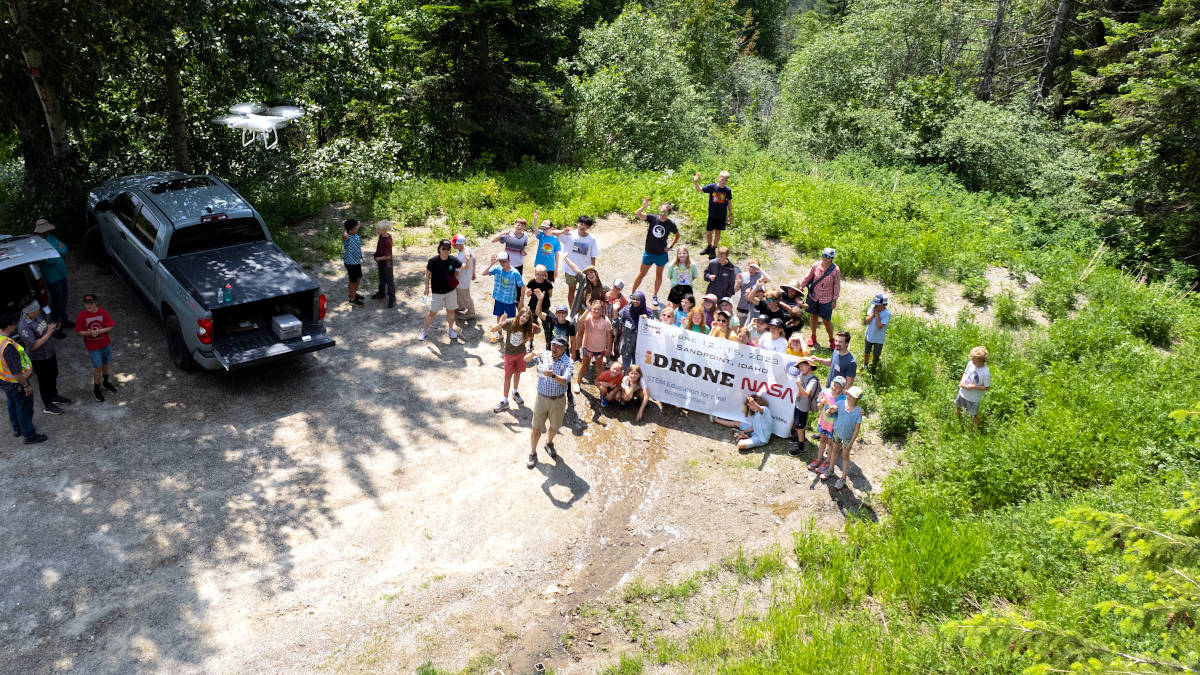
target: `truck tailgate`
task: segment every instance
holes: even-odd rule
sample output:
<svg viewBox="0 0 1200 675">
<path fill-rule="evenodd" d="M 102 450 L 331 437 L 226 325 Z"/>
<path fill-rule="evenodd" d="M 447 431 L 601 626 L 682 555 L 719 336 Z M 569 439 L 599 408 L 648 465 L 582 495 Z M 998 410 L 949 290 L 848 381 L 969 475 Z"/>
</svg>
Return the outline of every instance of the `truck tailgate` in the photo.
<svg viewBox="0 0 1200 675">
<path fill-rule="evenodd" d="M 305 326 L 302 336 L 282 342 L 271 333 L 258 332 L 252 335 L 230 337 L 220 340 L 214 347 L 214 355 L 226 370 L 232 370 L 258 364 L 283 357 L 317 351 L 335 345 L 334 339 L 327 334 L 322 326 Z"/>
</svg>

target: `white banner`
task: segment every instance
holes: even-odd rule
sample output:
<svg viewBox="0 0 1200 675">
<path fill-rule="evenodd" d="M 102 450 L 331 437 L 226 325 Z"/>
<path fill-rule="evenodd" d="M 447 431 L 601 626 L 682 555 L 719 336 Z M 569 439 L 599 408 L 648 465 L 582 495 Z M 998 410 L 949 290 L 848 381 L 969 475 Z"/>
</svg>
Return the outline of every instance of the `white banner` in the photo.
<svg viewBox="0 0 1200 675">
<path fill-rule="evenodd" d="M 773 433 L 786 438 L 792 424 L 797 384 L 787 373 L 787 366 L 795 363 L 798 357 L 760 349 L 690 331 L 644 317 L 639 323 L 638 352 L 634 362 L 641 366 L 646 389 L 654 400 L 679 407 L 734 420 L 745 421 L 744 406 L 746 393 L 759 393 L 767 400 L 774 424 Z"/>
</svg>

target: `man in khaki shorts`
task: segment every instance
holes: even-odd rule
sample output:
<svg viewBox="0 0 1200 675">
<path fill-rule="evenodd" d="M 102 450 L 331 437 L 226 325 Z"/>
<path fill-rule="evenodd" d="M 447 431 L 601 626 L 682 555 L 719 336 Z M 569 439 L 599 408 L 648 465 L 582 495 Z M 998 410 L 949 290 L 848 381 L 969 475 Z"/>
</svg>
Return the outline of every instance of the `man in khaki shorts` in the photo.
<svg viewBox="0 0 1200 675">
<path fill-rule="evenodd" d="M 573 362 L 567 354 L 567 343 L 564 338 L 556 337 L 551 341 L 550 352 L 534 352 L 527 355 L 526 360 L 529 365 L 537 364 L 537 396 L 534 407 L 531 435 L 531 451 L 527 463 L 527 469 L 534 469 L 537 463 L 537 444 L 541 436 L 543 424 L 548 424 L 547 440 L 545 448 L 552 460 L 558 460 L 558 455 L 552 442 L 562 424 L 566 408 L 566 396 L 573 372 Z"/>
<path fill-rule="evenodd" d="M 466 321 L 473 321 L 476 317 L 475 307 L 471 294 L 471 283 L 476 279 L 475 268 L 475 257 L 473 252 L 466 244 L 466 237 L 460 233 L 451 238 L 451 242 L 456 250 L 455 256 L 460 262 L 460 266 L 456 273 L 459 282 L 456 290 L 456 299 L 458 307 L 455 312 L 457 320 Z"/>
</svg>

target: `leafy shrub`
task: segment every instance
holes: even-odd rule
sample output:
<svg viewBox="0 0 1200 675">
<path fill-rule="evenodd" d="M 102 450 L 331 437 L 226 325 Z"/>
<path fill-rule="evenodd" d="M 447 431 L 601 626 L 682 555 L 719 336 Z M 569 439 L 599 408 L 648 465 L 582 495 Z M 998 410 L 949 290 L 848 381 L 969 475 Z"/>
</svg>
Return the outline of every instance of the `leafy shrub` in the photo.
<svg viewBox="0 0 1200 675">
<path fill-rule="evenodd" d="M 1162 348 L 1170 345 L 1181 315 L 1180 295 L 1168 286 L 1161 283 L 1144 286 L 1136 283 L 1125 274 L 1112 270 L 1099 270 L 1087 278 L 1085 291 L 1092 303 L 1099 304 L 1113 311 L 1118 322 L 1133 335 Z"/>
<path fill-rule="evenodd" d="M 1035 284 L 1031 287 L 1029 296 L 1034 304 L 1046 314 L 1051 320 L 1059 320 L 1064 318 L 1077 306 L 1077 295 L 1080 287 L 1077 282 L 1060 277 L 1055 279 L 1047 279 Z"/>
<path fill-rule="evenodd" d="M 913 391 L 902 390 L 883 396 L 880 408 L 880 433 L 884 438 L 894 440 L 902 440 L 917 428 L 917 421 L 916 408 L 920 401 L 920 397 Z"/>
<path fill-rule="evenodd" d="M 981 304 L 986 302 L 986 292 L 988 288 L 988 284 L 985 278 L 976 276 L 967 278 L 963 283 L 963 296 L 970 301 L 977 304 Z"/>
<path fill-rule="evenodd" d="M 1032 180 L 1058 161 L 1067 145 L 1065 139 L 1044 120 L 1025 111 L 978 101 L 973 101 L 961 107 L 958 113 L 946 123 L 935 145 L 938 158 L 962 180 L 970 190 L 987 190 L 1017 194 L 1030 188 Z"/>
<path fill-rule="evenodd" d="M 1010 290 L 1006 290 L 993 299 L 992 306 L 997 323 L 1001 326 L 1009 328 L 1018 328 L 1028 324 L 1030 320 L 1026 309 L 1022 301 Z"/>
<path fill-rule="evenodd" d="M 582 46 L 575 60 L 570 64 L 573 93 L 577 100 L 576 135 L 583 148 L 602 164 L 639 168 L 655 168 L 678 165 L 698 150 L 705 129 L 703 100 L 689 81 L 687 69 L 669 46 L 673 39 L 661 21 L 632 3 L 615 21 L 598 25 L 582 34 Z"/>
<path fill-rule="evenodd" d="M 926 312 L 931 313 L 936 310 L 936 295 L 933 287 L 928 284 L 917 284 L 912 290 L 905 294 L 904 298 L 907 303 L 922 307 Z"/>
</svg>

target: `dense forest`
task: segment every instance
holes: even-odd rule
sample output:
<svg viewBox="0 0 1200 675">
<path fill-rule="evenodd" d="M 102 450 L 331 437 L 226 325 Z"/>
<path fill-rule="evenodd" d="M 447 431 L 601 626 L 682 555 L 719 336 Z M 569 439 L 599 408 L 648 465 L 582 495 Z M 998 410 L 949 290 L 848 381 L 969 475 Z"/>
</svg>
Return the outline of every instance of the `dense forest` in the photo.
<svg viewBox="0 0 1200 675">
<path fill-rule="evenodd" d="M 897 315 L 883 366 L 862 378 L 872 427 L 905 453 L 878 496 L 879 522 L 849 520 L 845 533 L 798 532 L 788 568 L 771 554 L 732 565 L 748 578 L 775 577 L 779 597 L 764 614 L 712 622 L 684 641 L 650 641 L 613 670 L 637 673 L 645 660 L 743 672 L 1005 672 L 1070 668 L 1094 672 L 1193 672 L 1200 667 L 1197 621 L 1200 503 L 1191 481 L 1200 467 L 1200 309 L 1194 289 L 1200 257 L 1200 0 L 768 0 L 444 0 L 440 5 L 398 0 L 162 0 L 158 3 L 11 0 L 0 33 L 0 231 L 26 231 L 41 213 L 79 237 L 86 188 L 111 177 L 168 168 L 221 174 L 250 196 L 286 248 L 306 247 L 327 259 L 341 251 L 336 224 L 313 241 L 298 241 L 285 226 L 338 199 L 394 221 L 405 244 L 405 228 L 445 214 L 448 227 L 485 235 L 537 207 L 558 223 L 582 213 L 631 212 L 643 193 L 681 201 L 691 190 L 691 172 L 730 169 L 740 204 L 728 239 L 740 256 L 768 236 L 809 255 L 834 242 L 845 275 L 877 281 L 913 307 L 932 304 L 932 278 L 961 284 L 973 302 L 991 305 L 997 323 L 980 326 L 968 310 L 952 322 Z M 242 146 L 238 133 L 212 122 L 242 100 L 303 106 L 309 114 L 280 132 L 279 150 Z M 951 407 L 955 371 L 974 345 L 987 345 L 995 380 L 983 434 L 956 422 Z M 693 579 L 625 594 L 630 605 L 695 594 Z M 988 266 L 1005 268 L 1024 291 L 986 297 Z"/>
<path fill-rule="evenodd" d="M 3 165 L 3 221 L 9 230 L 43 210 L 78 226 L 81 190 L 111 176 L 165 168 L 216 172 L 256 192 L 330 190 L 363 200 L 411 177 L 458 175 L 530 162 L 657 169 L 670 167 L 735 141 L 801 161 L 858 152 L 877 165 L 938 167 L 972 190 L 1019 196 L 1037 204 L 1050 231 L 1072 222 L 1109 245 L 1122 264 L 1154 276 L 1190 280 L 1200 242 L 1196 208 L 1199 145 L 1197 3 L 1184 0 L 970 0 L 898 2 L 891 0 L 658 0 L 642 4 L 576 0 L 334 2 L 330 0 L 168 0 L 152 3 L 9 0 L 0 38 L 4 98 L 0 102 L 0 161 Z M 281 153 L 241 148 L 237 137 L 211 121 L 243 99 L 302 105 L 310 114 L 285 135 Z"/>
</svg>

